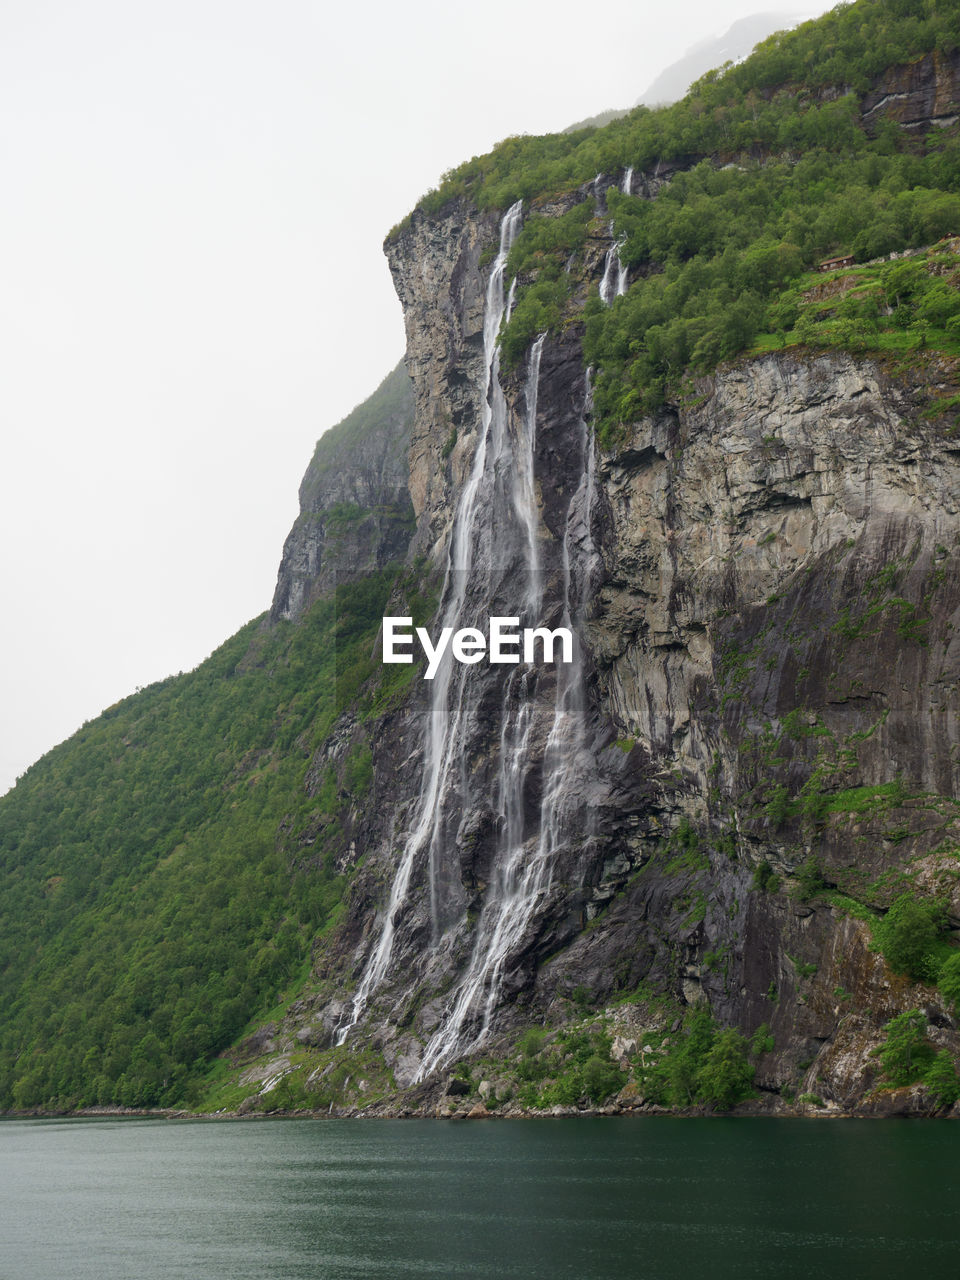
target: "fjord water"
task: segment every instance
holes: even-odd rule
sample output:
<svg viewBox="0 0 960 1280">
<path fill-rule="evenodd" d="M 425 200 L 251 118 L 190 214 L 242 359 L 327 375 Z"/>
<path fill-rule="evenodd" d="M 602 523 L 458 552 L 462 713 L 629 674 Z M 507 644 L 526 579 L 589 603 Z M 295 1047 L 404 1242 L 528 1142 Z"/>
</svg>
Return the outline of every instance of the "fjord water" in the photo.
<svg viewBox="0 0 960 1280">
<path fill-rule="evenodd" d="M 946 1122 L 821 1122 L 778 1120 L 685 1120 L 651 1117 L 470 1123 L 451 1121 L 8 1121 L 0 1124 L 0 1277 L 4 1280 L 300 1280 L 366 1280 L 378 1277 L 510 1277 L 575 1280 L 778 1277 L 954 1277 L 960 1248 L 958 1128 Z"/>
</svg>

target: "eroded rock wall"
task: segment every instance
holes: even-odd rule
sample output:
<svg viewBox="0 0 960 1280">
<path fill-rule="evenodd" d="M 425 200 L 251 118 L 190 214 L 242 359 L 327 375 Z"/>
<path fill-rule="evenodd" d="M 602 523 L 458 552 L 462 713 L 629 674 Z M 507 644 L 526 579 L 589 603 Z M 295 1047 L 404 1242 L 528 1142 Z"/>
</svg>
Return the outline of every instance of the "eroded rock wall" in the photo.
<svg viewBox="0 0 960 1280">
<path fill-rule="evenodd" d="M 811 1091 L 839 1109 L 870 1112 L 883 1024 L 898 1011 L 921 1006 L 939 1043 L 960 1049 L 955 1021 L 936 991 L 891 973 L 856 907 L 881 910 L 908 884 L 949 898 L 951 925 L 960 929 L 960 900 L 955 877 L 960 766 L 960 453 L 951 422 L 931 408 L 957 381 L 952 362 L 934 359 L 911 367 L 795 348 L 733 363 L 690 387 L 685 399 L 634 425 L 598 456 L 594 533 L 602 564 L 586 626 L 585 735 L 596 764 L 580 797 L 584 836 L 558 853 L 549 889 L 509 961 L 488 1044 L 505 1043 L 522 1024 L 566 1017 L 572 991 L 599 1007 L 645 985 L 686 1006 L 706 1001 L 717 1018 L 749 1032 L 768 1022 L 776 1040 L 758 1075 L 765 1090 Z M 442 569 L 457 501 L 476 448 L 483 383 L 483 294 L 498 223 L 456 202 L 433 218 L 418 213 L 387 250 L 405 318 L 416 411 L 410 436 L 409 491 L 418 522 L 409 550 Z M 383 1053 L 401 1088 L 415 1079 L 425 1044 L 448 1012 L 448 994 L 467 965 L 491 880 L 498 819 L 493 807 L 504 705 L 493 674 L 477 675 L 481 684 L 463 763 L 473 799 L 464 811 L 445 810 L 441 934 L 431 920 L 424 867 L 398 916 L 391 966 L 355 1033 Z M 373 798 L 354 819 L 345 865 L 362 863 L 343 923 L 318 948 L 324 990 L 306 1013 L 320 1044 L 334 1036 L 383 924 L 383 911 L 422 776 L 427 697 L 421 681 L 375 731 Z M 535 449 L 539 536 L 546 564 L 556 564 L 571 488 L 579 482 L 578 444 L 588 392 L 578 329 L 574 324 L 543 348 Z M 504 380 L 513 431 L 524 414 L 523 370 Z M 526 823 L 534 824 L 544 779 L 530 776 Z M 602 271 L 604 246 L 587 254 L 586 275 Z M 803 875 L 818 877 L 824 892 L 806 901 Z M 548 702 L 551 683 L 544 679 L 535 696 Z"/>
<path fill-rule="evenodd" d="M 404 558 L 413 530 L 407 455 L 414 412 L 412 387 L 402 363 L 392 371 L 369 400 L 320 438 L 299 490 L 300 513 L 285 542 L 271 612 L 271 621 L 298 619 L 316 599 L 330 591 L 340 575 L 356 575 Z"/>
</svg>

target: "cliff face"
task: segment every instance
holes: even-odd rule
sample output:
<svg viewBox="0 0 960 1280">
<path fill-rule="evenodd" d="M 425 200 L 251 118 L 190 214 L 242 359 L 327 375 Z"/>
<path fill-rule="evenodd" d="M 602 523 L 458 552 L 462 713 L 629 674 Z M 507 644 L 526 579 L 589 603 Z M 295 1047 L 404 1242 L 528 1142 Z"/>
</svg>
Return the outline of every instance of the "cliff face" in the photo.
<svg viewBox="0 0 960 1280">
<path fill-rule="evenodd" d="M 408 482 L 407 453 L 413 416 L 413 392 L 402 362 L 363 405 L 321 437 L 300 487 L 300 514 L 284 545 L 270 618 L 297 620 L 313 601 L 330 590 L 340 574 L 352 575 L 377 568 L 404 556 L 413 527 Z"/>
<path fill-rule="evenodd" d="M 960 1048 L 949 1012 L 932 988 L 917 988 L 870 950 L 870 928 L 840 907 L 796 897 L 797 872 L 814 859 L 826 884 L 882 911 L 908 882 L 950 888 L 952 926 L 960 926 L 960 896 L 952 885 L 960 730 L 957 722 L 960 510 L 960 449 L 945 423 L 924 415 L 925 405 L 953 379 L 949 363 L 898 379 L 874 361 L 794 351 L 735 363 L 690 389 L 688 403 L 640 423 L 599 461 L 596 528 L 603 573 L 585 625 L 589 649 L 586 731 L 595 764 L 580 811 L 584 838 L 559 850 L 551 883 L 515 948 L 495 1025 L 501 1033 L 522 1020 L 557 1018 L 574 988 L 600 1006 L 644 981 L 688 1004 L 706 1001 L 717 1016 L 748 1031 L 770 1023 L 777 1047 L 760 1065 L 761 1085 L 814 1090 L 832 1105 L 867 1109 L 882 1025 L 903 1008 L 926 1007 L 937 1043 Z M 405 310 L 419 407 L 411 454 L 421 539 L 438 549 L 449 531 L 476 435 L 469 432 L 479 362 L 480 229 L 468 233 L 457 213 L 459 232 L 423 223 L 390 252 Z M 556 547 L 563 536 L 564 499 L 580 466 L 577 443 L 585 393 L 578 336 L 544 344 L 540 365 L 535 468 L 542 537 Z M 448 985 L 467 952 L 438 949 L 425 984 L 423 957 L 430 927 L 422 898 L 419 919 L 387 982 L 397 1021 L 408 1021 L 403 1047 L 408 1081 L 444 1003 L 423 993 Z M 445 872 L 453 885 L 447 925 L 483 910 L 497 815 L 480 807 L 449 833 L 458 858 Z M 471 747 L 486 762 L 481 793 L 491 793 L 499 723 L 489 719 Z M 514 422 L 524 413 L 522 377 L 507 392 Z M 897 778 L 914 797 L 888 806 L 885 788 Z M 678 860 L 672 838 L 695 829 L 696 845 Z M 417 293 L 430 261 L 429 305 Z M 398 1013 L 417 992 L 412 1022 Z M 451 420 L 459 426 L 455 446 L 447 447 Z"/>
<path fill-rule="evenodd" d="M 621 734 L 630 734 L 656 779 L 656 805 L 667 823 L 687 815 L 705 834 L 680 878 L 665 875 L 657 852 L 596 930 L 578 940 L 565 964 L 602 976 L 642 952 L 647 976 L 748 1029 L 768 1021 L 778 1047 L 763 1066 L 762 1080 L 772 1088 L 792 1083 L 848 1106 L 860 1104 L 877 1071 L 867 1052 L 879 1043 L 881 1026 L 901 1009 L 925 1005 L 943 1043 L 957 1049 L 957 1035 L 941 999 L 895 975 L 869 947 L 870 930 L 838 907 L 798 901 L 796 873 L 813 859 L 827 883 L 880 910 L 912 880 L 949 892 L 951 925 L 960 925 L 960 901 L 951 872 L 956 860 L 958 621 L 958 449 L 950 428 L 923 419 L 923 387 L 891 378 L 875 364 L 838 354 L 784 354 L 740 363 L 699 384 L 688 408 L 637 425 L 629 439 L 602 460 L 609 522 L 603 548 L 607 574 L 591 629 L 605 708 Z M 921 795 L 888 807 L 883 788 L 897 777 Z M 779 892 L 757 890 L 756 871 L 763 864 L 779 878 Z"/>
<path fill-rule="evenodd" d="M 938 991 L 894 971 L 874 946 L 872 926 L 906 888 L 944 903 L 947 929 L 960 932 L 960 448 L 948 410 L 957 387 L 957 362 L 942 356 L 901 362 L 798 347 L 736 360 L 686 385 L 680 399 L 628 426 L 613 446 L 596 446 L 579 308 L 609 270 L 615 248 L 601 226 L 604 192 L 626 180 L 617 172 L 537 208 L 556 217 L 584 199 L 597 206 L 574 276 L 568 323 L 532 344 L 516 371 L 501 372 L 495 338 L 514 295 L 503 277 L 507 251 L 523 215 L 518 205 L 501 219 L 457 197 L 431 216 L 418 209 L 385 248 L 404 312 L 414 407 L 407 469 L 396 462 L 403 427 L 384 440 L 391 464 L 370 477 L 307 477 L 302 522 L 288 542 L 274 616 L 295 616 L 331 564 L 327 515 L 321 541 L 311 541 L 306 517 L 349 501 L 366 513 L 409 494 L 416 522 L 407 562 L 429 564 L 439 598 L 434 630 L 516 613 L 553 627 L 567 621 L 579 637 L 573 674 L 481 666 L 413 683 L 371 729 L 373 791 L 352 813 L 339 867 L 354 877 L 342 921 L 316 945 L 317 994 L 293 1010 L 284 1032 L 311 1046 L 378 1053 L 413 1106 L 436 1106 L 444 1074 L 458 1061 L 507 1053 L 522 1027 L 568 1023 L 572 1007 L 605 1011 L 623 1067 L 650 1025 L 676 1032 L 684 1011 L 699 1005 L 749 1035 L 766 1023 L 774 1037 L 756 1072 L 768 1109 L 795 1095 L 816 1095 L 825 1108 L 860 1113 L 930 1110 L 917 1088 L 873 1094 L 885 1024 L 906 1009 L 924 1012 L 928 1047 L 960 1052 L 956 1016 Z M 890 73 L 860 105 L 868 129 L 887 117 L 906 127 L 950 124 L 958 97 L 958 57 L 934 54 Z M 366 732 L 348 712 L 308 776 L 309 787 Z M 364 566 L 401 537 L 373 525 L 341 562 Z M 630 191 L 651 200 L 676 171 L 679 161 L 630 175 Z"/>
<path fill-rule="evenodd" d="M 946 53 L 935 50 L 916 61 L 885 72 L 874 89 L 863 98 L 861 108 L 867 129 L 874 130 L 881 121 L 890 120 L 907 129 L 922 130 L 933 126 L 944 128 L 957 122 L 960 96 L 960 55 L 956 50 Z"/>
<path fill-rule="evenodd" d="M 874 361 L 797 350 L 738 362 L 690 388 L 687 402 L 641 422 L 596 461 L 595 494 L 584 523 L 571 541 L 571 493 L 582 483 L 588 391 L 577 330 L 539 351 L 533 463 L 540 563 L 555 583 L 564 548 L 596 557 L 584 613 L 580 758 L 564 776 L 566 795 L 547 874 L 524 913 L 509 917 L 511 937 L 471 996 L 466 979 L 486 945 L 483 919 L 502 920 L 504 746 L 525 697 L 537 740 L 520 793 L 517 844 L 532 861 L 554 760 L 545 749 L 558 692 L 547 676 L 532 688 L 505 690 L 495 669 L 475 669 L 472 700 L 452 742 L 470 782 L 436 793 L 436 856 L 412 849 L 404 894 L 389 896 L 406 857 L 430 758 L 429 693 L 420 681 L 407 705 L 381 723 L 374 746 L 374 803 L 356 820 L 351 856 L 363 859 L 344 923 L 317 953 L 327 993 L 300 1013 L 315 1043 L 330 1043 L 344 1032 L 381 1050 L 401 1088 L 430 1079 L 443 1029 L 466 998 L 491 1000 L 483 1031 L 461 1010 L 461 1034 L 446 1045 L 456 1053 L 495 1046 L 528 1022 L 564 1020 L 572 991 L 600 1008 L 645 983 L 684 1006 L 706 1002 L 715 1016 L 748 1032 L 770 1023 L 776 1048 L 759 1065 L 761 1087 L 816 1091 L 829 1106 L 867 1110 L 883 1025 L 900 1009 L 925 1007 L 936 1043 L 960 1047 L 949 1011 L 935 992 L 894 974 L 870 946 L 870 929 L 841 905 L 797 897 L 798 873 L 815 861 L 824 886 L 881 910 L 907 882 L 949 888 L 952 926 L 960 926 L 960 897 L 953 878 L 960 736 L 957 719 L 960 445 L 924 407 L 954 374 L 946 364 L 898 379 Z M 444 562 L 482 430 L 484 271 L 478 264 L 496 226 L 457 207 L 437 221 L 419 217 L 388 253 L 405 313 L 417 412 L 410 446 L 410 488 L 419 522 L 413 544 Z M 516 457 L 530 407 L 529 368 L 504 381 L 507 427 Z M 471 586 L 477 611 L 496 612 L 505 585 L 494 573 Z M 473 532 L 480 548 L 492 533 L 482 517 Z M 913 796 L 888 798 L 895 779 Z"/>
<path fill-rule="evenodd" d="M 385 245 L 394 283 L 403 308 L 407 343 L 405 363 L 414 387 L 415 411 L 409 451 L 409 488 L 417 523 L 414 551 L 430 555 L 439 562 L 446 547 L 452 513 L 452 492 L 464 483 L 480 418 L 484 384 L 483 365 L 484 272 L 479 267 L 480 254 L 495 240 L 498 219 L 494 215 L 482 216 L 458 200 L 435 219 L 414 213 L 411 227 L 402 237 Z"/>
</svg>

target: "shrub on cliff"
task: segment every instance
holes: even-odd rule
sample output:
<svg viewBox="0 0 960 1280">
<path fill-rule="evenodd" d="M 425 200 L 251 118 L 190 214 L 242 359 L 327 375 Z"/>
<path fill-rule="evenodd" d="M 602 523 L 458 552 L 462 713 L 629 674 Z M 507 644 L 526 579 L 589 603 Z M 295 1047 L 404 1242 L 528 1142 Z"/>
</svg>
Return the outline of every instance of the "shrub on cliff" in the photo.
<svg viewBox="0 0 960 1280">
<path fill-rule="evenodd" d="M 688 1014 L 684 1029 L 670 1045 L 666 1056 L 642 1073 L 642 1086 L 651 1099 L 662 1104 L 679 1107 L 698 1106 L 727 1111 L 752 1094 L 756 1058 L 771 1048 L 773 1043 L 764 1024 L 750 1039 L 734 1028 L 718 1028 L 708 1009 L 700 1006 Z"/>
<path fill-rule="evenodd" d="M 960 951 L 954 949 L 942 964 L 938 980 L 938 985 L 942 995 L 949 1005 L 953 1008 L 955 1015 L 960 1016 Z"/>
<path fill-rule="evenodd" d="M 943 904 L 935 900 L 921 899 L 908 890 L 896 898 L 885 916 L 873 926 L 873 948 L 881 953 L 892 969 L 920 982 L 936 982 L 944 960 L 944 951 L 947 945 L 944 935 L 946 917 Z"/>
<path fill-rule="evenodd" d="M 608 1056 L 604 1058 L 598 1054 L 590 1057 L 584 1066 L 583 1073 L 583 1084 L 584 1090 L 590 1099 L 599 1105 L 626 1084 L 626 1076 Z"/>
<path fill-rule="evenodd" d="M 754 1069 L 749 1057 L 749 1046 L 747 1040 L 736 1029 L 728 1028 L 717 1033 L 698 1073 L 698 1100 L 722 1110 L 728 1110 L 750 1095 L 753 1090 Z"/>
<path fill-rule="evenodd" d="M 944 1107 L 953 1105 L 960 1096 L 960 1078 L 953 1060 L 948 1050 L 944 1049 L 937 1054 L 925 1075 L 924 1082 L 937 1106 Z"/>
<path fill-rule="evenodd" d="M 922 1079 L 933 1054 L 925 1040 L 926 1018 L 920 1009 L 912 1009 L 897 1015 L 886 1025 L 887 1039 L 880 1052 L 885 1080 L 894 1086 L 904 1086 Z"/>
</svg>

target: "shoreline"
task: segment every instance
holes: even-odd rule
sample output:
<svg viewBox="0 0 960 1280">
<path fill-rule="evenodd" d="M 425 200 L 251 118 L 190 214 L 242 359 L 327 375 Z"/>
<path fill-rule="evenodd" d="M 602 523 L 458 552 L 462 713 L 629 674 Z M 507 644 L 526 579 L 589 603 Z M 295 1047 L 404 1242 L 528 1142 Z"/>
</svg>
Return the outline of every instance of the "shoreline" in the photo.
<svg viewBox="0 0 960 1280">
<path fill-rule="evenodd" d="M 948 1108 L 933 1109 L 917 1096 L 919 1091 L 910 1086 L 877 1095 L 869 1108 L 844 1109 L 834 1104 L 819 1107 L 808 1104 L 798 1108 L 777 1097 L 772 1106 L 764 1099 L 750 1099 L 727 1112 L 698 1107 L 673 1109 L 653 1104 L 627 1107 L 614 1104 L 598 1107 L 554 1107 L 546 1111 L 519 1107 L 488 1111 L 482 1107 L 396 1107 L 373 1104 L 366 1108 L 338 1108 L 326 1110 L 240 1110 L 198 1111 L 182 1108 L 85 1107 L 72 1110 L 35 1109 L 0 1112 L 0 1120 L 59 1119 L 253 1120 L 315 1119 L 320 1120 L 463 1120 L 474 1121 L 670 1117 L 680 1119 L 699 1119 L 916 1120 L 960 1120 L 960 1102 Z"/>
</svg>

